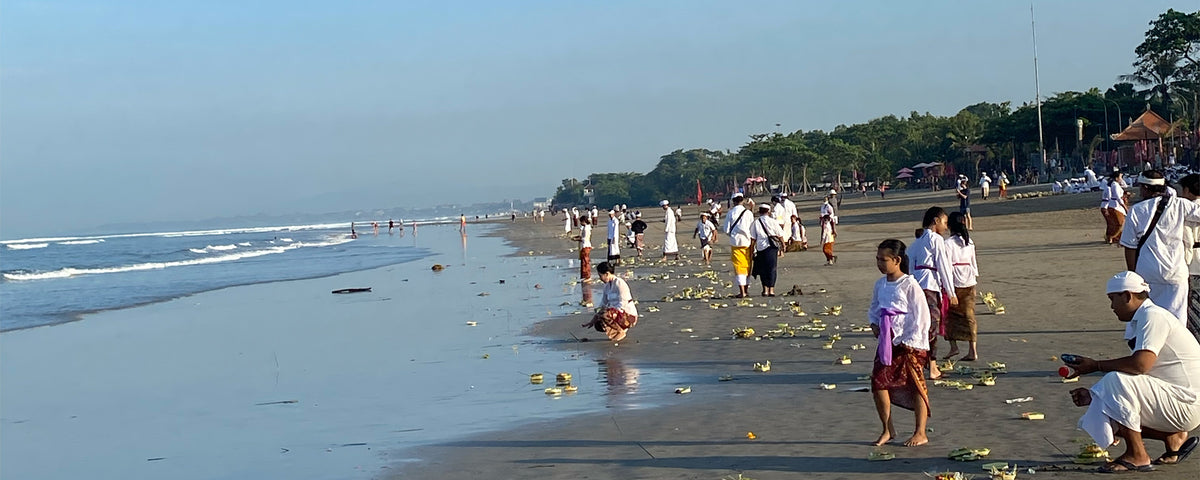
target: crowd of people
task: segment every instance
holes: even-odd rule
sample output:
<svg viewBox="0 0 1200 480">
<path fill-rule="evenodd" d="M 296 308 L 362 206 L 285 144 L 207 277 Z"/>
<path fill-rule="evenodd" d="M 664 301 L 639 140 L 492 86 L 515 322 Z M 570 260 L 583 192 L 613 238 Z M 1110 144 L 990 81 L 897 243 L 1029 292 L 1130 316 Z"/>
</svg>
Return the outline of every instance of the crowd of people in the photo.
<svg viewBox="0 0 1200 480">
<path fill-rule="evenodd" d="M 1100 191 L 1106 243 L 1121 245 L 1127 270 L 1112 276 L 1105 291 L 1117 320 L 1126 324 L 1123 337 L 1131 352 L 1127 357 L 1099 360 L 1077 355 L 1062 355 L 1071 377 L 1099 372 L 1104 375 L 1094 386 L 1070 391 L 1072 402 L 1086 409 L 1078 425 L 1103 447 L 1124 443 L 1126 452 L 1100 467 L 1101 472 L 1145 471 L 1185 460 L 1200 441 L 1188 433 L 1200 426 L 1200 254 L 1200 175 L 1190 174 L 1178 180 L 1178 193 L 1160 171 L 1141 172 L 1135 184 L 1142 201 L 1130 204 L 1129 186 L 1118 171 L 1100 180 L 1088 168 L 1081 183 L 1090 191 Z M 902 444 L 912 446 L 928 443 L 927 423 L 932 411 L 926 381 L 942 377 L 937 364 L 939 341 L 949 342 L 949 349 L 941 359 L 980 360 L 975 309 L 979 271 L 969 205 L 970 189 L 963 177 L 959 186 L 960 211 L 951 213 L 935 206 L 927 209 L 910 245 L 893 237 L 878 244 L 875 263 L 882 276 L 875 284 L 867 316 L 878 343 L 871 376 L 871 389 L 882 430 L 873 443 L 880 446 L 898 437 L 891 410 L 893 405 L 915 412 L 914 431 Z M 709 200 L 691 235 L 699 241 L 705 264 L 711 264 L 714 246 L 727 238 L 736 298 L 749 297 L 752 277 L 761 282 L 760 296 L 775 297 L 778 259 L 787 253 L 807 249 L 807 240 L 796 205 L 783 192 L 758 205 L 741 193 L 732 194 L 722 223 L 720 203 Z M 602 331 L 614 342 L 623 339 L 638 320 L 629 286 L 612 271 L 620 261 L 620 228 L 624 226 L 639 257 L 643 255 L 646 225 L 640 214 L 616 205 L 608 214 L 608 261 L 596 266 L 605 292 L 597 313 L 586 326 Z M 836 191 L 830 191 L 819 209 L 822 249 L 828 266 L 837 262 L 833 250 L 837 222 Z M 683 219 L 681 210 L 662 200 L 662 260 L 679 259 L 676 224 Z M 587 279 L 590 224 L 597 215 L 595 211 L 577 218 L 565 211 L 568 232 L 573 222 L 579 224 L 581 278 Z M 1143 440 L 1163 441 L 1164 453 L 1152 459 Z M 980 184 L 984 198 L 988 197 L 990 179 Z"/>
</svg>

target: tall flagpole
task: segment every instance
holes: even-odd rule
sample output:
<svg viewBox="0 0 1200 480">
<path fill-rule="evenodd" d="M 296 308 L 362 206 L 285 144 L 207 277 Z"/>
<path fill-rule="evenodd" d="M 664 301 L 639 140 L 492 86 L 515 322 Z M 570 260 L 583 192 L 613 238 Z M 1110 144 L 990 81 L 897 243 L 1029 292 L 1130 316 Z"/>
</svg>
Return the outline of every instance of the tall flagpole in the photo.
<svg viewBox="0 0 1200 480">
<path fill-rule="evenodd" d="M 1040 167 L 1044 172 L 1046 165 L 1046 155 L 1042 119 L 1040 88 L 1038 73 L 1036 38 L 1036 28 L 1033 2 L 1031 0 L 1031 25 L 1033 41 L 1033 56 L 1035 75 L 1036 107 L 1038 123 L 1039 146 L 1041 158 L 1041 163 Z"/>
</svg>

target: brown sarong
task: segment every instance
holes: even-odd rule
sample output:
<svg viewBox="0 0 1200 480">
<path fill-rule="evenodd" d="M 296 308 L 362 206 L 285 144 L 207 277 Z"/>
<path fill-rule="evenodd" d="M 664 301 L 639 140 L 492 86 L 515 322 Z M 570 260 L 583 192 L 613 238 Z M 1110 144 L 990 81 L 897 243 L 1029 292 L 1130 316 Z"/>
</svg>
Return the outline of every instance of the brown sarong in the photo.
<svg viewBox="0 0 1200 480">
<path fill-rule="evenodd" d="M 834 242 L 829 242 L 822 245 L 822 250 L 825 256 L 827 261 L 831 261 L 834 257 Z"/>
<path fill-rule="evenodd" d="M 975 317 L 975 304 L 976 286 L 961 288 L 955 288 L 955 294 L 958 300 L 958 306 L 951 306 L 946 317 L 946 332 L 944 339 L 952 341 L 966 341 L 975 342 L 977 338 L 977 325 Z"/>
<path fill-rule="evenodd" d="M 930 348 L 928 352 L 929 359 L 936 359 L 937 345 L 937 340 L 941 332 L 941 325 L 943 317 L 941 297 L 941 293 L 936 291 L 924 290 L 930 314 L 930 321 L 929 342 Z"/>
<path fill-rule="evenodd" d="M 1105 242 L 1110 244 L 1119 242 L 1123 228 L 1125 218 L 1125 214 L 1115 209 L 1109 208 L 1105 208 L 1101 210 L 1106 222 Z"/>
<path fill-rule="evenodd" d="M 613 308 L 609 308 L 598 313 L 593 317 L 592 324 L 597 331 L 604 332 L 609 339 L 613 341 L 619 341 L 625 338 L 628 330 L 637 324 L 637 317 L 629 314 L 622 310 Z"/>
<path fill-rule="evenodd" d="M 928 414 L 932 416 L 924 374 L 924 366 L 929 360 L 929 353 L 903 344 L 892 346 L 892 365 L 883 365 L 876 357 L 871 376 L 871 385 L 872 391 L 887 390 L 892 404 L 908 410 L 915 410 L 919 402 L 923 402 Z"/>
<path fill-rule="evenodd" d="M 579 250 L 580 270 L 580 280 L 590 280 L 591 274 L 590 253 L 593 247 L 584 247 Z"/>
</svg>

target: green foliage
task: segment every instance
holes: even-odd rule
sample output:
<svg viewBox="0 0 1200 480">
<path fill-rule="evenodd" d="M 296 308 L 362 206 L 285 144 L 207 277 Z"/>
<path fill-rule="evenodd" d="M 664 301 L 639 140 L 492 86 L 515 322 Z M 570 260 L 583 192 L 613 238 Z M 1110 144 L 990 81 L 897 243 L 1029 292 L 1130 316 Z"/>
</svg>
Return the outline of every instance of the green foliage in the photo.
<svg viewBox="0 0 1200 480">
<path fill-rule="evenodd" d="M 982 102 L 968 106 L 949 118 L 913 111 L 906 117 L 889 115 L 852 125 L 839 125 L 829 132 L 819 130 L 755 134 L 734 153 L 703 149 L 676 150 L 660 157 L 655 167 L 644 175 L 633 173 L 593 174 L 584 181 L 565 179 L 553 199 L 559 205 L 583 203 L 585 187 L 594 192 L 594 203 L 604 207 L 619 203 L 653 205 L 663 198 L 678 203 L 694 199 L 698 179 L 707 198 L 722 197 L 741 185 L 746 178 L 760 176 L 791 191 L 801 191 L 806 185 L 837 178 L 850 182 L 852 172 L 870 182 L 893 181 L 898 168 L 920 163 L 943 162 L 961 174 L 976 175 L 981 171 L 1011 170 L 1011 158 L 1019 171 L 1031 167 L 1025 159 L 1039 150 L 1036 104 L 1023 104 L 1014 108 L 1010 101 L 996 103 Z M 1151 23 L 1144 42 L 1136 47 L 1135 71 L 1103 92 L 1098 88 L 1057 93 L 1041 102 L 1046 149 L 1072 159 L 1070 166 L 1079 168 L 1092 150 L 1106 146 L 1108 134 L 1120 131 L 1125 124 L 1143 111 L 1148 101 L 1157 112 L 1191 120 L 1200 117 L 1200 14 L 1169 10 Z M 1083 140 L 1077 139 L 1076 120 L 1083 120 Z"/>
</svg>

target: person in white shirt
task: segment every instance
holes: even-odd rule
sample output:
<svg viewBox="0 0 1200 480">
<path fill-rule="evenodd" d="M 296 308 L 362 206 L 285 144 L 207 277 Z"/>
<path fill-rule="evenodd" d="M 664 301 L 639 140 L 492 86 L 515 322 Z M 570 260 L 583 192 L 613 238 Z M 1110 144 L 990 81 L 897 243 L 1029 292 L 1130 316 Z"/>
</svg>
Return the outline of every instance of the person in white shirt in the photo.
<svg viewBox="0 0 1200 480">
<path fill-rule="evenodd" d="M 876 409 L 882 424 L 882 432 L 873 445 L 880 446 L 898 436 L 891 415 L 891 405 L 896 405 L 914 412 L 915 426 L 913 435 L 904 442 L 904 446 L 918 446 L 928 442 L 926 424 L 931 411 L 927 387 L 924 379 L 923 366 L 929 363 L 929 343 L 930 315 L 922 288 L 908 272 L 908 259 L 904 242 L 889 238 L 879 245 L 876 256 L 876 266 L 883 275 L 875 284 L 868 312 L 868 318 L 872 331 L 878 342 L 871 377 L 871 389 Z"/>
<path fill-rule="evenodd" d="M 773 297 L 777 276 L 777 259 L 784 254 L 782 237 L 783 232 L 776 220 L 771 215 L 773 207 L 765 203 L 759 206 L 759 215 L 752 225 L 750 231 L 755 247 L 754 265 L 752 275 L 760 279 L 763 288 L 762 296 Z"/>
<path fill-rule="evenodd" d="M 1110 244 L 1119 243 L 1126 216 L 1126 203 L 1127 195 L 1123 187 L 1124 183 L 1121 172 L 1117 171 L 1110 176 L 1103 189 L 1101 206 L 1102 214 L 1106 222 L 1105 243 Z"/>
<path fill-rule="evenodd" d="M 619 233 L 620 223 L 618 219 L 619 212 L 614 205 L 614 209 L 609 211 L 609 218 L 607 228 L 607 259 L 613 266 L 619 266 L 621 262 L 620 250 Z"/>
<path fill-rule="evenodd" d="M 675 260 L 679 260 L 679 248 L 677 240 L 675 236 L 677 218 L 675 213 L 671 209 L 668 200 L 662 200 L 660 203 L 665 213 L 663 222 L 665 223 L 664 229 L 663 260 L 665 261 L 668 256 L 673 256 Z"/>
<path fill-rule="evenodd" d="M 954 293 L 951 272 L 951 267 L 943 235 L 948 229 L 946 212 L 940 207 L 931 207 L 925 211 L 922 224 L 923 232 L 907 250 L 912 262 L 913 276 L 925 292 L 930 314 L 931 328 L 929 332 L 930 378 L 937 379 L 941 377 L 941 373 L 936 364 L 937 337 L 945 333 L 943 321 L 950 306 L 957 306 L 958 300 Z"/>
<path fill-rule="evenodd" d="M 715 236 L 716 232 L 716 227 L 709 218 L 710 214 L 707 212 L 701 212 L 699 220 L 694 231 L 693 238 L 699 238 L 704 261 L 707 266 L 711 263 L 712 250 L 711 241 Z"/>
<path fill-rule="evenodd" d="M 750 247 L 751 243 L 750 228 L 753 221 L 753 216 L 743 204 L 744 198 L 743 193 L 737 192 L 732 195 L 730 208 L 723 226 L 723 231 L 730 237 L 731 255 L 731 260 L 734 270 L 735 283 L 739 289 L 738 298 L 744 298 L 749 296 L 748 284 L 750 269 Z"/>
<path fill-rule="evenodd" d="M 788 232 L 787 240 L 793 240 L 791 234 L 795 229 L 791 227 L 795 223 L 799 221 L 798 212 L 796 205 L 790 198 L 790 194 L 785 191 L 780 193 L 781 198 L 786 212 L 788 228 Z"/>
<path fill-rule="evenodd" d="M 572 215 L 568 209 L 564 208 L 563 210 L 564 218 L 564 236 L 569 235 L 572 229 L 573 221 Z"/>
<path fill-rule="evenodd" d="M 834 207 L 831 202 L 835 197 L 837 193 L 835 190 L 830 190 L 829 194 L 825 198 L 824 202 L 820 208 L 820 213 L 819 217 L 829 216 L 835 226 L 838 222 L 838 218 Z"/>
<path fill-rule="evenodd" d="M 1097 444 L 1103 447 L 1112 445 L 1116 437 L 1123 438 L 1126 449 L 1123 454 L 1100 468 L 1101 473 L 1154 470 L 1143 439 L 1148 438 L 1164 442 L 1166 452 L 1152 463 L 1171 464 L 1180 462 L 1196 447 L 1197 439 L 1188 437 L 1188 432 L 1200 427 L 1200 346 L 1171 313 L 1157 306 L 1150 298 L 1154 288 L 1136 273 L 1125 270 L 1111 277 L 1106 284 L 1106 292 L 1117 320 L 1129 323 L 1124 338 L 1129 341 L 1131 355 L 1103 361 L 1081 356 L 1064 358 L 1064 363 L 1073 370 L 1068 379 L 1095 372 L 1108 372 L 1090 388 L 1077 388 L 1070 392 L 1074 404 L 1088 409 L 1079 421 L 1079 427 L 1088 433 Z"/>
<path fill-rule="evenodd" d="M 999 175 L 997 181 L 998 188 L 999 192 L 999 198 L 1003 199 L 1007 199 L 1007 188 L 1010 182 L 1005 172 L 1001 171 Z"/>
<path fill-rule="evenodd" d="M 591 273 L 590 254 L 593 247 L 590 238 L 592 227 L 587 217 L 580 218 L 580 233 L 577 239 L 579 243 L 580 279 L 585 283 L 591 279 Z"/>
<path fill-rule="evenodd" d="M 1151 298 L 1155 304 L 1170 311 L 1185 325 L 1187 317 L 1186 308 L 1188 269 L 1183 257 L 1185 249 L 1192 247 L 1183 243 L 1184 226 L 1200 224 L 1200 204 L 1181 199 L 1164 196 L 1166 184 L 1161 172 L 1151 170 L 1141 174 L 1138 182 L 1144 201 L 1132 206 L 1120 242 L 1125 249 L 1126 266 L 1131 271 L 1137 272 L 1151 285 Z M 1151 225 L 1161 206 L 1161 215 L 1151 232 Z"/>
<path fill-rule="evenodd" d="M 806 234 L 806 230 L 802 223 L 802 220 L 797 216 L 793 217 L 791 238 L 787 250 L 788 252 L 797 251 L 805 251 L 808 247 L 808 240 Z"/>
<path fill-rule="evenodd" d="M 1184 259 L 1188 266 L 1189 280 L 1188 279 L 1187 326 L 1188 330 L 1200 341 L 1200 251 L 1197 247 L 1200 243 L 1200 226 L 1185 226 L 1183 240 L 1185 248 Z M 1179 184 L 1181 188 L 1180 197 L 1194 203 L 1200 203 L 1200 174 L 1189 174 L 1180 179 Z"/>
<path fill-rule="evenodd" d="M 626 337 L 627 331 L 637 324 L 638 312 L 627 283 L 614 273 L 614 267 L 607 262 L 601 262 L 596 268 L 599 278 L 604 284 L 603 296 L 597 312 L 589 322 L 581 325 L 585 328 L 593 328 L 598 331 L 605 333 L 608 338 L 614 342 L 618 342 Z"/>
<path fill-rule="evenodd" d="M 1096 175 L 1090 166 L 1086 166 L 1083 172 L 1085 176 L 1084 178 L 1087 189 L 1091 191 L 1100 191 L 1100 184 L 1097 179 Z"/>
<path fill-rule="evenodd" d="M 783 201 L 782 195 L 776 195 L 772 197 L 772 202 L 770 215 L 780 227 L 785 244 L 790 240 L 791 230 L 791 218 Z"/>
<path fill-rule="evenodd" d="M 944 358 L 951 358 L 959 354 L 958 341 L 968 342 L 968 353 L 960 361 L 974 361 L 978 359 L 977 342 L 977 325 L 975 317 L 975 304 L 978 269 L 974 243 L 970 238 L 970 233 L 967 228 L 964 215 L 958 212 L 952 212 L 948 219 L 948 225 L 951 236 L 946 240 L 947 256 L 952 268 L 952 278 L 955 295 L 958 300 L 958 305 L 948 311 L 944 338 L 950 343 L 950 350 Z"/>
<path fill-rule="evenodd" d="M 987 200 L 989 196 L 989 192 L 991 180 L 986 172 L 982 172 L 979 181 L 979 186 L 981 187 L 982 199 Z"/>
<path fill-rule="evenodd" d="M 1056 181 L 1052 184 L 1052 192 L 1053 194 L 1057 194 L 1062 193 L 1063 189 L 1062 183 L 1058 180 L 1054 180 Z"/>
</svg>

